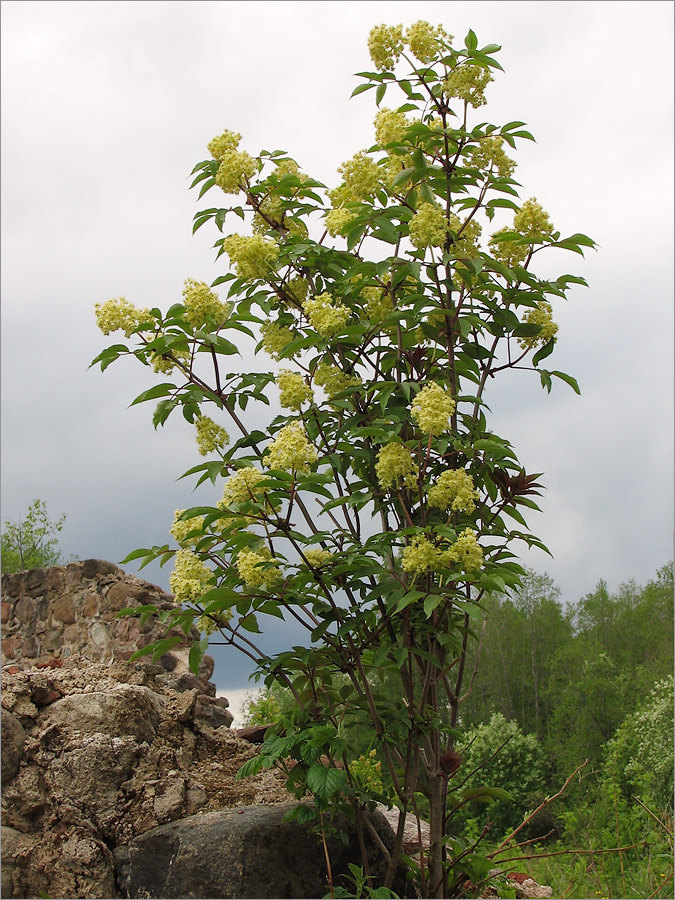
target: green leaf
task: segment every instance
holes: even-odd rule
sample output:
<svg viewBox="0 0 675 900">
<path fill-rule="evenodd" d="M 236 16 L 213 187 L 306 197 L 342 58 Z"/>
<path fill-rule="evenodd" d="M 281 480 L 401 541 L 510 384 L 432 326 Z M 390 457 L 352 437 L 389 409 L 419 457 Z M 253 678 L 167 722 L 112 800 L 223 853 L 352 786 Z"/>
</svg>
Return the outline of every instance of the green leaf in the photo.
<svg viewBox="0 0 675 900">
<path fill-rule="evenodd" d="M 578 384 L 576 380 L 572 376 L 562 372 L 556 371 L 551 371 L 550 374 L 562 380 L 570 386 L 576 393 L 580 395 L 580 389 Z"/>
<path fill-rule="evenodd" d="M 323 798 L 330 798 L 343 787 L 346 781 L 346 772 L 335 768 L 330 768 L 319 763 L 312 764 L 307 773 L 307 787 L 317 796 Z"/>
<path fill-rule="evenodd" d="M 189 652 L 189 668 L 195 675 L 199 675 L 199 668 L 201 660 L 208 646 L 208 638 L 206 637 L 198 642 L 194 642 Z"/>
<path fill-rule="evenodd" d="M 371 83 L 367 83 L 365 84 L 361 84 L 356 87 L 352 92 L 350 97 L 353 97 L 366 91 L 374 87 L 375 85 Z"/>
<path fill-rule="evenodd" d="M 384 82 L 377 87 L 376 94 L 376 104 L 378 108 L 386 92 L 387 86 Z"/>
<path fill-rule="evenodd" d="M 466 36 L 464 40 L 465 45 L 468 50 L 473 51 L 477 49 L 477 38 L 474 32 L 470 29 Z"/>
<path fill-rule="evenodd" d="M 547 357 L 552 353 L 556 343 L 555 339 L 551 339 L 537 351 L 532 360 L 533 366 L 537 366 L 539 362 Z"/>
<path fill-rule="evenodd" d="M 176 390 L 176 386 L 172 383 L 163 383 L 154 386 L 138 395 L 132 402 L 130 405 L 131 406 L 150 400 L 165 396 Z"/>
</svg>

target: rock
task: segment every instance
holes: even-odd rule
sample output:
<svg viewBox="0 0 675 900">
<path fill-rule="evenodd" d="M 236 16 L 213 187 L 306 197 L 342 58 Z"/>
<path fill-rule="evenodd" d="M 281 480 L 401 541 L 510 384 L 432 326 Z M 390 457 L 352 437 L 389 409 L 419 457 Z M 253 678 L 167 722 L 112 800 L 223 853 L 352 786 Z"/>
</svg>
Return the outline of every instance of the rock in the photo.
<svg viewBox="0 0 675 900">
<path fill-rule="evenodd" d="M 47 658 L 41 666 L 11 665 L 2 670 L 3 766 L 2 823 L 9 832 L 3 844 L 2 897 L 107 898 L 119 896 L 111 851 L 151 829 L 191 815 L 246 804 L 277 803 L 288 799 L 283 775 L 271 769 L 243 781 L 235 781 L 236 771 L 257 752 L 249 743 L 241 740 L 218 720 L 208 725 L 209 716 L 229 717 L 225 699 L 215 702 L 210 692 L 216 686 L 188 679 L 189 691 L 176 691 L 177 680 L 160 666 L 144 661 L 104 664 L 82 659 Z"/>
<path fill-rule="evenodd" d="M 1 762 L 1 775 L 3 784 L 13 779 L 19 770 L 25 738 L 25 731 L 18 719 L 6 709 L 2 709 L 1 718 L 1 743 L 2 747 Z"/>
<path fill-rule="evenodd" d="M 131 735 L 139 742 L 151 742 L 155 737 L 159 719 L 159 700 L 149 688 L 135 685 L 122 685 L 109 692 L 95 692 L 68 696 L 52 704 L 46 715 L 44 720 L 47 725 L 56 724 L 67 725 L 69 730 L 87 733 L 92 732 L 110 735 Z"/>
<path fill-rule="evenodd" d="M 117 879 L 121 894 L 128 897 L 171 898 L 300 898 L 323 897 L 328 891 L 324 850 L 320 835 L 312 832 L 310 826 L 283 820 L 285 814 L 298 804 L 282 804 L 274 807 L 258 806 L 200 814 L 154 828 L 114 852 Z M 348 864 L 361 862 L 355 831 L 343 820 L 340 825 L 348 831 L 349 839 L 346 846 L 338 836 L 327 834 L 326 841 L 334 881 L 337 885 L 348 870 Z M 371 836 L 366 834 L 371 866 L 376 879 L 384 877 L 384 861 Z M 386 820 L 376 813 L 373 822 L 385 845 L 392 847 L 394 836 Z"/>
</svg>

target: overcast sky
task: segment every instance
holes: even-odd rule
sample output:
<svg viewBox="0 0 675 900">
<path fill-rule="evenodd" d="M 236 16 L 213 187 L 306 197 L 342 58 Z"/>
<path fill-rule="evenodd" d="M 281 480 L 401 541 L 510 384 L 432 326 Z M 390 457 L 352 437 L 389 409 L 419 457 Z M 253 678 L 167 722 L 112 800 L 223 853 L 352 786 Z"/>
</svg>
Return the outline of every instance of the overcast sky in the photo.
<svg viewBox="0 0 675 900">
<path fill-rule="evenodd" d="M 214 232 L 207 227 L 191 237 L 193 212 L 211 202 L 188 190 L 190 169 L 207 156 L 206 143 L 225 128 L 241 132 L 248 152 L 279 148 L 289 151 L 307 172 L 334 186 L 338 164 L 372 143 L 373 96 L 369 92 L 350 101 L 355 72 L 371 68 L 365 41 L 376 23 L 439 22 L 460 40 L 473 27 L 481 44 L 499 43 L 504 71 L 491 86 L 485 121 L 525 120 L 537 139 L 517 154 L 523 199 L 535 194 L 562 233 L 585 232 L 600 244 L 585 260 L 559 251 L 554 271 L 582 274 L 591 286 L 571 291 L 568 305 L 558 305 L 559 339 L 551 365 L 579 378 L 581 398 L 560 382 L 548 396 L 535 379 L 508 374 L 492 392 L 495 430 L 512 441 L 527 471 L 545 471 L 544 513 L 529 522 L 555 555 L 528 554 L 525 563 L 554 577 L 566 602 L 575 602 L 604 578 L 612 589 L 629 578 L 644 582 L 673 555 L 673 8 L 672 2 L 77 2 L 2 2 L 2 519 L 19 519 L 35 497 L 45 501 L 53 518 L 68 514 L 60 545 L 64 554 L 118 561 L 134 548 L 166 543 L 174 509 L 195 503 L 189 482 L 174 480 L 195 462 L 194 430 L 180 418 L 155 433 L 149 404 L 127 408 L 133 396 L 150 386 L 149 371 L 126 359 L 102 373 L 87 364 L 110 341 L 95 328 L 93 303 L 122 295 L 138 306 L 168 306 L 179 299 L 185 277 L 209 282 L 225 271 L 225 257 L 214 263 Z M 223 690 L 241 688 L 249 668 L 218 653 L 217 682 Z M 166 588 L 170 569 L 148 568 L 143 574 Z"/>
</svg>

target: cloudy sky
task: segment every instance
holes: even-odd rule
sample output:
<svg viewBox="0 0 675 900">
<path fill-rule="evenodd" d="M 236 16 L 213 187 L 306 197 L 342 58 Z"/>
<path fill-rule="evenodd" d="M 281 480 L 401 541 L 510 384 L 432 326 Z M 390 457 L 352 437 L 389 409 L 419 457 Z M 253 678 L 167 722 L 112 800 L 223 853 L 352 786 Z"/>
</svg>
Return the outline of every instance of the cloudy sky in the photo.
<svg viewBox="0 0 675 900">
<path fill-rule="evenodd" d="M 537 196 L 561 233 L 585 232 L 599 243 L 586 260 L 560 252 L 555 270 L 583 274 L 591 288 L 574 290 L 557 313 L 560 329 L 553 367 L 576 375 L 583 391 L 580 398 L 562 383 L 547 396 L 533 379 L 507 376 L 493 392 L 494 428 L 513 442 L 527 471 L 545 471 L 544 514 L 530 522 L 556 557 L 531 554 L 525 563 L 554 577 L 565 601 L 575 602 L 603 577 L 613 589 L 630 577 L 644 583 L 673 553 L 673 95 L 673 5 L 669 2 L 73 2 L 5 2 L 2 7 L 2 519 L 19 519 L 35 497 L 45 501 L 53 518 L 68 514 L 61 541 L 63 554 L 119 560 L 135 547 L 166 543 L 174 509 L 195 503 L 190 483 L 175 479 L 195 462 L 194 432 L 181 418 L 154 432 L 150 405 L 127 408 L 133 396 L 149 386 L 147 370 L 123 360 L 102 374 L 87 364 L 109 342 L 94 326 L 93 303 L 122 295 L 137 305 L 166 307 L 179 299 L 185 277 L 211 281 L 224 271 L 224 259 L 214 263 L 213 231 L 190 235 L 197 194 L 188 190 L 191 167 L 206 156 L 206 143 L 226 127 L 243 133 L 246 150 L 285 148 L 316 178 L 334 186 L 337 165 L 372 142 L 373 97 L 368 93 L 349 101 L 357 72 L 371 67 L 365 41 L 374 24 L 441 23 L 460 40 L 473 27 L 481 44 L 499 43 L 504 72 L 491 87 L 484 118 L 495 123 L 523 119 L 538 140 L 518 153 L 522 197 Z M 219 653 L 216 680 L 225 692 L 242 687 L 249 669 Z M 169 569 L 144 569 L 150 579 L 167 587 Z"/>
</svg>

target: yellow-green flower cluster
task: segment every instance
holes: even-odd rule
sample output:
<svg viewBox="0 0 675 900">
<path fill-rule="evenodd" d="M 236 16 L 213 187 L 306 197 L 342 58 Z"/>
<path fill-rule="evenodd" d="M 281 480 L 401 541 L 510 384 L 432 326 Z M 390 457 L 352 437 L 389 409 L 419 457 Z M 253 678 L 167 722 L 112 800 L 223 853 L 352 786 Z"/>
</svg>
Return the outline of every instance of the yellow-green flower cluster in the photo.
<svg viewBox="0 0 675 900">
<path fill-rule="evenodd" d="M 491 169 L 503 177 L 510 177 L 515 169 L 517 163 L 504 152 L 504 140 L 500 135 L 484 137 L 478 145 L 472 148 L 470 157 L 471 165 L 482 170 Z"/>
<path fill-rule="evenodd" d="M 304 557 L 309 565 L 314 568 L 320 568 L 331 563 L 334 559 L 334 554 L 330 551 L 320 548 L 308 548 L 303 550 Z"/>
<path fill-rule="evenodd" d="M 392 442 L 381 447 L 379 451 L 376 466 L 376 473 L 380 486 L 384 489 L 398 489 L 404 486 L 411 489 L 416 486 L 417 476 L 419 469 L 409 449 L 400 443 Z"/>
<path fill-rule="evenodd" d="M 185 317 L 189 324 L 196 328 L 206 324 L 208 318 L 214 318 L 217 324 L 222 324 L 229 313 L 232 304 L 222 303 L 219 298 L 206 283 L 196 281 L 192 279 L 186 279 L 183 291 L 183 302 L 186 309 Z"/>
<path fill-rule="evenodd" d="M 376 139 L 377 144 L 381 146 L 385 146 L 391 143 L 401 143 L 410 124 L 405 114 L 401 112 L 395 111 L 387 108 L 383 108 L 377 112 L 374 120 Z"/>
<path fill-rule="evenodd" d="M 490 238 L 488 242 L 491 251 L 494 257 L 499 261 L 510 267 L 517 265 L 522 265 L 526 258 L 530 249 L 526 244 L 519 244 L 512 241 L 499 241 L 494 240 L 498 235 L 514 231 L 511 228 L 505 227 L 496 232 Z"/>
<path fill-rule="evenodd" d="M 198 602 L 208 588 L 208 584 L 213 575 L 212 571 L 203 563 L 201 559 L 188 549 L 179 549 L 176 554 L 174 561 L 174 569 L 169 579 L 170 587 L 175 596 L 176 604 Z"/>
<path fill-rule="evenodd" d="M 465 64 L 458 67 L 451 72 L 443 82 L 444 89 L 449 98 L 459 98 L 476 109 L 486 103 L 485 90 L 487 86 L 493 79 L 488 69 L 473 64 Z"/>
<path fill-rule="evenodd" d="M 253 466 L 245 466 L 233 473 L 225 483 L 221 500 L 219 506 L 226 508 L 242 503 L 260 499 L 262 491 L 257 485 L 267 477 Z"/>
<path fill-rule="evenodd" d="M 423 575 L 436 569 L 439 564 L 439 552 L 437 548 L 428 538 L 423 535 L 416 535 L 411 541 L 403 550 L 401 559 L 403 570 L 415 576 Z"/>
<path fill-rule="evenodd" d="M 394 26 L 380 25 L 374 27 L 370 32 L 368 40 L 368 47 L 371 58 L 376 68 L 381 71 L 390 70 L 395 66 L 403 49 L 403 25 Z"/>
<path fill-rule="evenodd" d="M 303 403 L 312 403 L 314 396 L 312 389 L 305 381 L 302 375 L 287 369 L 283 369 L 276 375 L 275 380 L 280 390 L 280 403 L 282 407 L 293 410 L 299 411 Z"/>
<path fill-rule="evenodd" d="M 315 447 L 308 441 L 304 428 L 297 422 L 291 422 L 280 430 L 269 446 L 263 461 L 269 468 L 278 469 L 308 474 L 312 465 L 318 460 L 318 453 Z"/>
<path fill-rule="evenodd" d="M 323 388 L 330 399 L 347 389 L 351 387 L 359 387 L 362 383 L 361 379 L 357 376 L 351 376 L 341 370 L 337 367 L 331 364 L 321 363 L 317 367 L 314 373 L 313 378 L 314 383 Z"/>
<path fill-rule="evenodd" d="M 214 138 L 208 143 L 208 150 L 215 159 L 219 159 L 228 151 L 236 150 L 241 140 L 241 134 L 226 130 L 221 135 Z"/>
<path fill-rule="evenodd" d="M 376 759 L 376 750 L 372 749 L 367 755 L 362 755 L 357 759 L 349 763 L 349 769 L 352 776 L 361 790 L 382 794 L 384 789 L 383 784 L 381 768 L 381 762 Z"/>
<path fill-rule="evenodd" d="M 196 439 L 200 455 L 204 456 L 211 452 L 222 450 L 229 442 L 229 436 L 224 428 L 218 425 L 211 419 L 205 416 L 200 416 L 196 423 Z"/>
<path fill-rule="evenodd" d="M 411 408 L 411 416 L 414 422 L 425 432 L 431 435 L 439 434 L 448 428 L 450 417 L 455 409 L 455 402 L 449 394 L 437 383 L 431 382 L 422 389 L 414 398 Z"/>
<path fill-rule="evenodd" d="M 279 253 L 278 245 L 272 240 L 266 238 L 259 234 L 248 236 L 233 234 L 223 239 L 223 247 L 235 267 L 238 277 L 248 280 L 263 278 L 267 276 L 277 260 Z"/>
<path fill-rule="evenodd" d="M 343 183 L 329 193 L 333 206 L 338 206 L 343 203 L 351 201 L 359 201 L 369 199 L 378 189 L 381 178 L 381 170 L 371 157 L 363 151 L 359 151 L 351 159 L 346 161 L 338 168 L 338 172 L 343 176 Z"/>
<path fill-rule="evenodd" d="M 229 610 L 223 610 L 219 612 L 214 612 L 208 615 L 201 616 L 196 620 L 196 625 L 199 630 L 207 635 L 211 634 L 217 629 L 224 627 L 232 618 L 232 612 Z"/>
<path fill-rule="evenodd" d="M 343 229 L 347 227 L 353 221 L 354 215 L 351 211 L 344 207 L 337 207 L 330 210 L 325 217 L 325 225 L 328 232 L 331 236 L 335 237 L 341 234 Z"/>
<path fill-rule="evenodd" d="M 541 327 L 540 332 L 536 335 L 529 337 L 524 337 L 519 339 L 520 346 L 524 348 L 533 348 L 538 345 L 544 345 L 557 335 L 558 329 L 558 325 L 552 320 L 552 307 L 547 301 L 540 301 L 536 308 L 532 308 L 528 310 L 523 318 L 523 322 L 530 324 L 535 324 Z"/>
<path fill-rule="evenodd" d="M 439 41 L 442 40 L 447 43 L 452 42 L 452 35 L 448 35 L 441 26 L 431 26 L 428 22 L 420 20 L 409 27 L 406 32 L 406 41 L 413 55 L 422 62 L 428 62 L 435 56 L 439 49 Z"/>
<path fill-rule="evenodd" d="M 220 163 L 215 179 L 216 183 L 225 193 L 236 194 L 246 187 L 247 181 L 255 174 L 258 169 L 257 161 L 245 151 L 227 150 L 219 157 Z"/>
<path fill-rule="evenodd" d="M 156 353 L 151 356 L 151 360 L 153 369 L 156 373 L 166 374 L 170 374 L 178 362 L 182 362 L 185 366 L 189 366 L 191 355 L 189 349 L 178 349 L 174 347 L 170 352 L 171 355 L 164 355 Z"/>
<path fill-rule="evenodd" d="M 535 197 L 533 197 L 524 202 L 519 210 L 514 217 L 513 228 L 526 237 L 539 239 L 550 237 L 554 231 L 554 227 L 550 219 L 548 214 L 537 201 Z"/>
<path fill-rule="evenodd" d="M 366 309 L 371 319 L 381 323 L 393 310 L 393 302 L 389 293 L 381 288 L 373 286 L 369 286 L 362 289 L 361 293 L 366 301 Z"/>
<path fill-rule="evenodd" d="M 440 563 L 447 568 L 453 568 L 457 567 L 466 572 L 474 571 L 480 569 L 483 564 L 483 550 L 477 542 L 476 534 L 471 528 L 465 528 L 451 546 L 440 554 Z"/>
<path fill-rule="evenodd" d="M 344 328 L 349 318 L 349 309 L 338 302 L 336 303 L 328 293 L 322 293 L 308 299 L 305 304 L 305 311 L 313 328 L 324 338 L 330 337 Z"/>
<path fill-rule="evenodd" d="M 482 567 L 484 558 L 482 549 L 478 543 L 475 532 L 468 527 L 460 534 L 455 542 L 447 549 L 441 549 L 424 535 L 416 535 L 402 553 L 402 568 L 415 577 L 445 568 L 459 569 L 465 572 L 476 571 Z"/>
<path fill-rule="evenodd" d="M 447 237 L 447 224 L 444 212 L 441 207 L 429 202 L 421 202 L 409 223 L 409 233 L 411 242 L 419 249 L 435 246 L 442 247 Z"/>
<path fill-rule="evenodd" d="M 458 216 L 451 214 L 450 219 L 450 228 L 457 234 L 461 233 L 452 246 L 453 255 L 458 258 L 474 258 L 478 256 L 479 252 L 478 241 L 482 231 L 481 225 L 475 219 L 469 220 L 466 224 L 462 223 Z"/>
<path fill-rule="evenodd" d="M 288 282 L 286 286 L 287 290 L 298 304 L 302 304 L 307 297 L 309 288 L 309 282 L 301 276 L 293 276 Z"/>
<path fill-rule="evenodd" d="M 175 510 L 174 519 L 170 532 L 180 546 L 195 545 L 201 539 L 201 531 L 203 524 L 203 518 L 200 516 L 187 519 L 179 519 L 184 510 Z M 189 537 L 190 533 L 198 530 L 199 533 Z"/>
<path fill-rule="evenodd" d="M 296 334 L 288 328 L 274 321 L 269 321 L 264 323 L 261 327 L 262 347 L 271 357 L 278 360 L 289 343 L 296 338 Z"/>
<path fill-rule="evenodd" d="M 127 338 L 131 337 L 132 332 L 139 327 L 142 323 L 151 319 L 150 312 L 147 308 L 139 309 L 122 297 L 117 299 L 111 299 L 103 303 L 95 303 L 96 323 L 105 336 L 117 330 L 122 330 Z"/>
<path fill-rule="evenodd" d="M 276 174 L 278 178 L 289 175 L 294 175 L 301 179 L 300 180 L 305 181 L 307 177 L 300 173 L 299 167 L 296 161 L 290 158 L 286 158 L 275 161 L 276 167 Z"/>
<path fill-rule="evenodd" d="M 278 566 L 268 565 L 272 558 L 268 548 L 261 547 L 258 551 L 243 549 L 237 555 L 236 564 L 239 575 L 248 587 L 259 587 L 266 583 L 268 587 L 283 576 Z"/>
<path fill-rule="evenodd" d="M 444 471 L 434 485 L 430 487 L 428 494 L 428 502 L 430 507 L 446 510 L 471 513 L 475 508 L 475 501 L 478 495 L 474 487 L 472 476 L 462 469 Z"/>
</svg>

